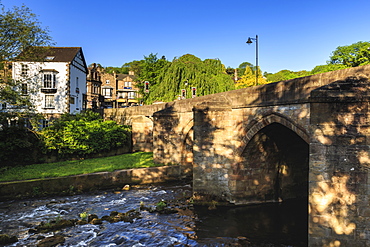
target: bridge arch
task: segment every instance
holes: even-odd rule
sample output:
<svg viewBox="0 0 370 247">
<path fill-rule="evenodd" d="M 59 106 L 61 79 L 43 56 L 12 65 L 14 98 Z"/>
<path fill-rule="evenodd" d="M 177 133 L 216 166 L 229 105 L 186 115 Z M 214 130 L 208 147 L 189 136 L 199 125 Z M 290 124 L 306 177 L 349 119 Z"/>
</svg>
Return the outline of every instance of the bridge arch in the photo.
<svg viewBox="0 0 370 247">
<path fill-rule="evenodd" d="M 236 178 L 235 182 L 237 185 L 233 194 L 241 201 L 245 200 L 249 201 L 262 202 L 283 200 L 301 198 L 308 199 L 308 175 L 309 149 L 308 136 L 305 130 L 301 128 L 285 117 L 277 114 L 269 114 L 254 122 L 251 128 L 246 132 L 247 134 L 244 138 L 245 145 L 240 154 L 240 160 L 232 170 L 232 177 Z"/>
<path fill-rule="evenodd" d="M 307 143 L 309 143 L 310 138 L 308 132 L 301 126 L 295 123 L 294 121 L 287 117 L 281 114 L 277 113 L 269 113 L 257 119 L 256 119 L 249 124 L 246 129 L 247 129 L 246 133 L 242 140 L 243 144 L 242 148 L 238 150 L 240 155 L 244 150 L 245 148 L 249 142 L 260 130 L 269 125 L 273 123 L 278 123 L 288 128 L 294 132 L 299 136 Z"/>
</svg>

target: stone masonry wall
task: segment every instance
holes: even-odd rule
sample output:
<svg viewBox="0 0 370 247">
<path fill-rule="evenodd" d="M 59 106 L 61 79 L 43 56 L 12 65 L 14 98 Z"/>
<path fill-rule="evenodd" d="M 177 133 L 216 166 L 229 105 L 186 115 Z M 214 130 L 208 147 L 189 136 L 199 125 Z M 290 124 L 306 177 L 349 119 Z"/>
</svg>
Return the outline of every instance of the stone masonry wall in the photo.
<svg viewBox="0 0 370 247">
<path fill-rule="evenodd" d="M 369 92 L 370 86 L 368 77 L 357 76 L 339 81 L 313 91 L 311 95 L 311 130 L 312 134 L 310 148 L 310 185 L 309 202 L 310 206 L 309 229 L 309 246 L 370 246 L 370 235 L 369 231 L 370 213 L 369 201 L 370 189 L 369 181 L 370 175 L 369 171 L 370 165 L 370 143 Z"/>
</svg>

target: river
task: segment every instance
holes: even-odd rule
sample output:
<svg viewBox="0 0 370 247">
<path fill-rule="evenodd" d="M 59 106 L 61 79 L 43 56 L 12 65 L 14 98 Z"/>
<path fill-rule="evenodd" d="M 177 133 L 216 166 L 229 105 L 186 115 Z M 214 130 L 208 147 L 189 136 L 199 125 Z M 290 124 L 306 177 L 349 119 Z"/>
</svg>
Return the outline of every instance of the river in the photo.
<svg viewBox="0 0 370 247">
<path fill-rule="evenodd" d="M 218 207 L 211 209 L 205 206 L 190 206 L 183 199 L 191 197 L 191 186 L 187 184 L 168 184 L 164 185 L 133 186 L 128 190 L 100 191 L 86 194 L 0 202 L 0 233 L 18 237 L 18 242 L 6 246 L 35 246 L 44 239 L 57 233 L 36 233 L 30 231 L 42 222 L 47 222 L 57 219 L 78 219 L 82 213 L 96 214 L 99 218 L 109 214 L 114 211 L 123 212 L 134 210 L 141 216 L 130 222 L 122 222 L 110 223 L 106 221 L 99 225 L 88 224 L 69 227 L 59 230 L 57 234 L 64 236 L 65 240 L 60 246 L 131 246 L 135 247 L 144 246 L 267 246 L 307 246 L 307 202 L 294 202 L 236 207 Z M 163 214 L 139 209 L 143 205 L 147 208 L 154 208 L 161 200 L 176 209 L 175 213 Z"/>
</svg>

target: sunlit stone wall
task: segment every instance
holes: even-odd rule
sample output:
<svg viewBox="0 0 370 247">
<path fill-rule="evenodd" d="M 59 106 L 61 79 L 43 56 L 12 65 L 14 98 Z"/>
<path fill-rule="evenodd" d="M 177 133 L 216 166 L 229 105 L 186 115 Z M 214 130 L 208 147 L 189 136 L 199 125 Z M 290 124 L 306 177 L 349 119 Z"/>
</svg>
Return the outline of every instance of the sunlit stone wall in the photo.
<svg viewBox="0 0 370 247">
<path fill-rule="evenodd" d="M 359 73 L 352 77 L 342 80 L 336 81 L 331 84 L 313 91 L 311 95 L 311 129 L 312 134 L 310 148 L 310 187 L 309 200 L 310 204 L 309 231 L 309 246 L 370 246 L 370 235 L 369 231 L 370 223 L 369 191 L 370 193 L 369 178 L 370 159 L 369 152 L 370 148 L 369 87 L 369 74 Z"/>
</svg>

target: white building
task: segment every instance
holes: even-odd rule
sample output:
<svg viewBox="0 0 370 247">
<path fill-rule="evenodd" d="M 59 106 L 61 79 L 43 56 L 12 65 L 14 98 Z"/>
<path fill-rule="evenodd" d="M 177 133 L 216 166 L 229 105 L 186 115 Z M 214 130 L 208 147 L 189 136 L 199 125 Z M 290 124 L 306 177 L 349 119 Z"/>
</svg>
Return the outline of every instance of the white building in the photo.
<svg viewBox="0 0 370 247">
<path fill-rule="evenodd" d="M 31 100 L 37 112 L 43 114 L 48 118 L 56 117 L 64 113 L 78 113 L 85 109 L 86 101 L 86 78 L 88 71 L 81 47 L 51 47 L 42 49 L 37 53 L 37 48 L 32 48 L 36 50 L 33 56 L 22 55 L 13 63 L 12 70 L 12 79 L 21 83 L 20 89 L 23 95 L 29 95 Z"/>
</svg>

